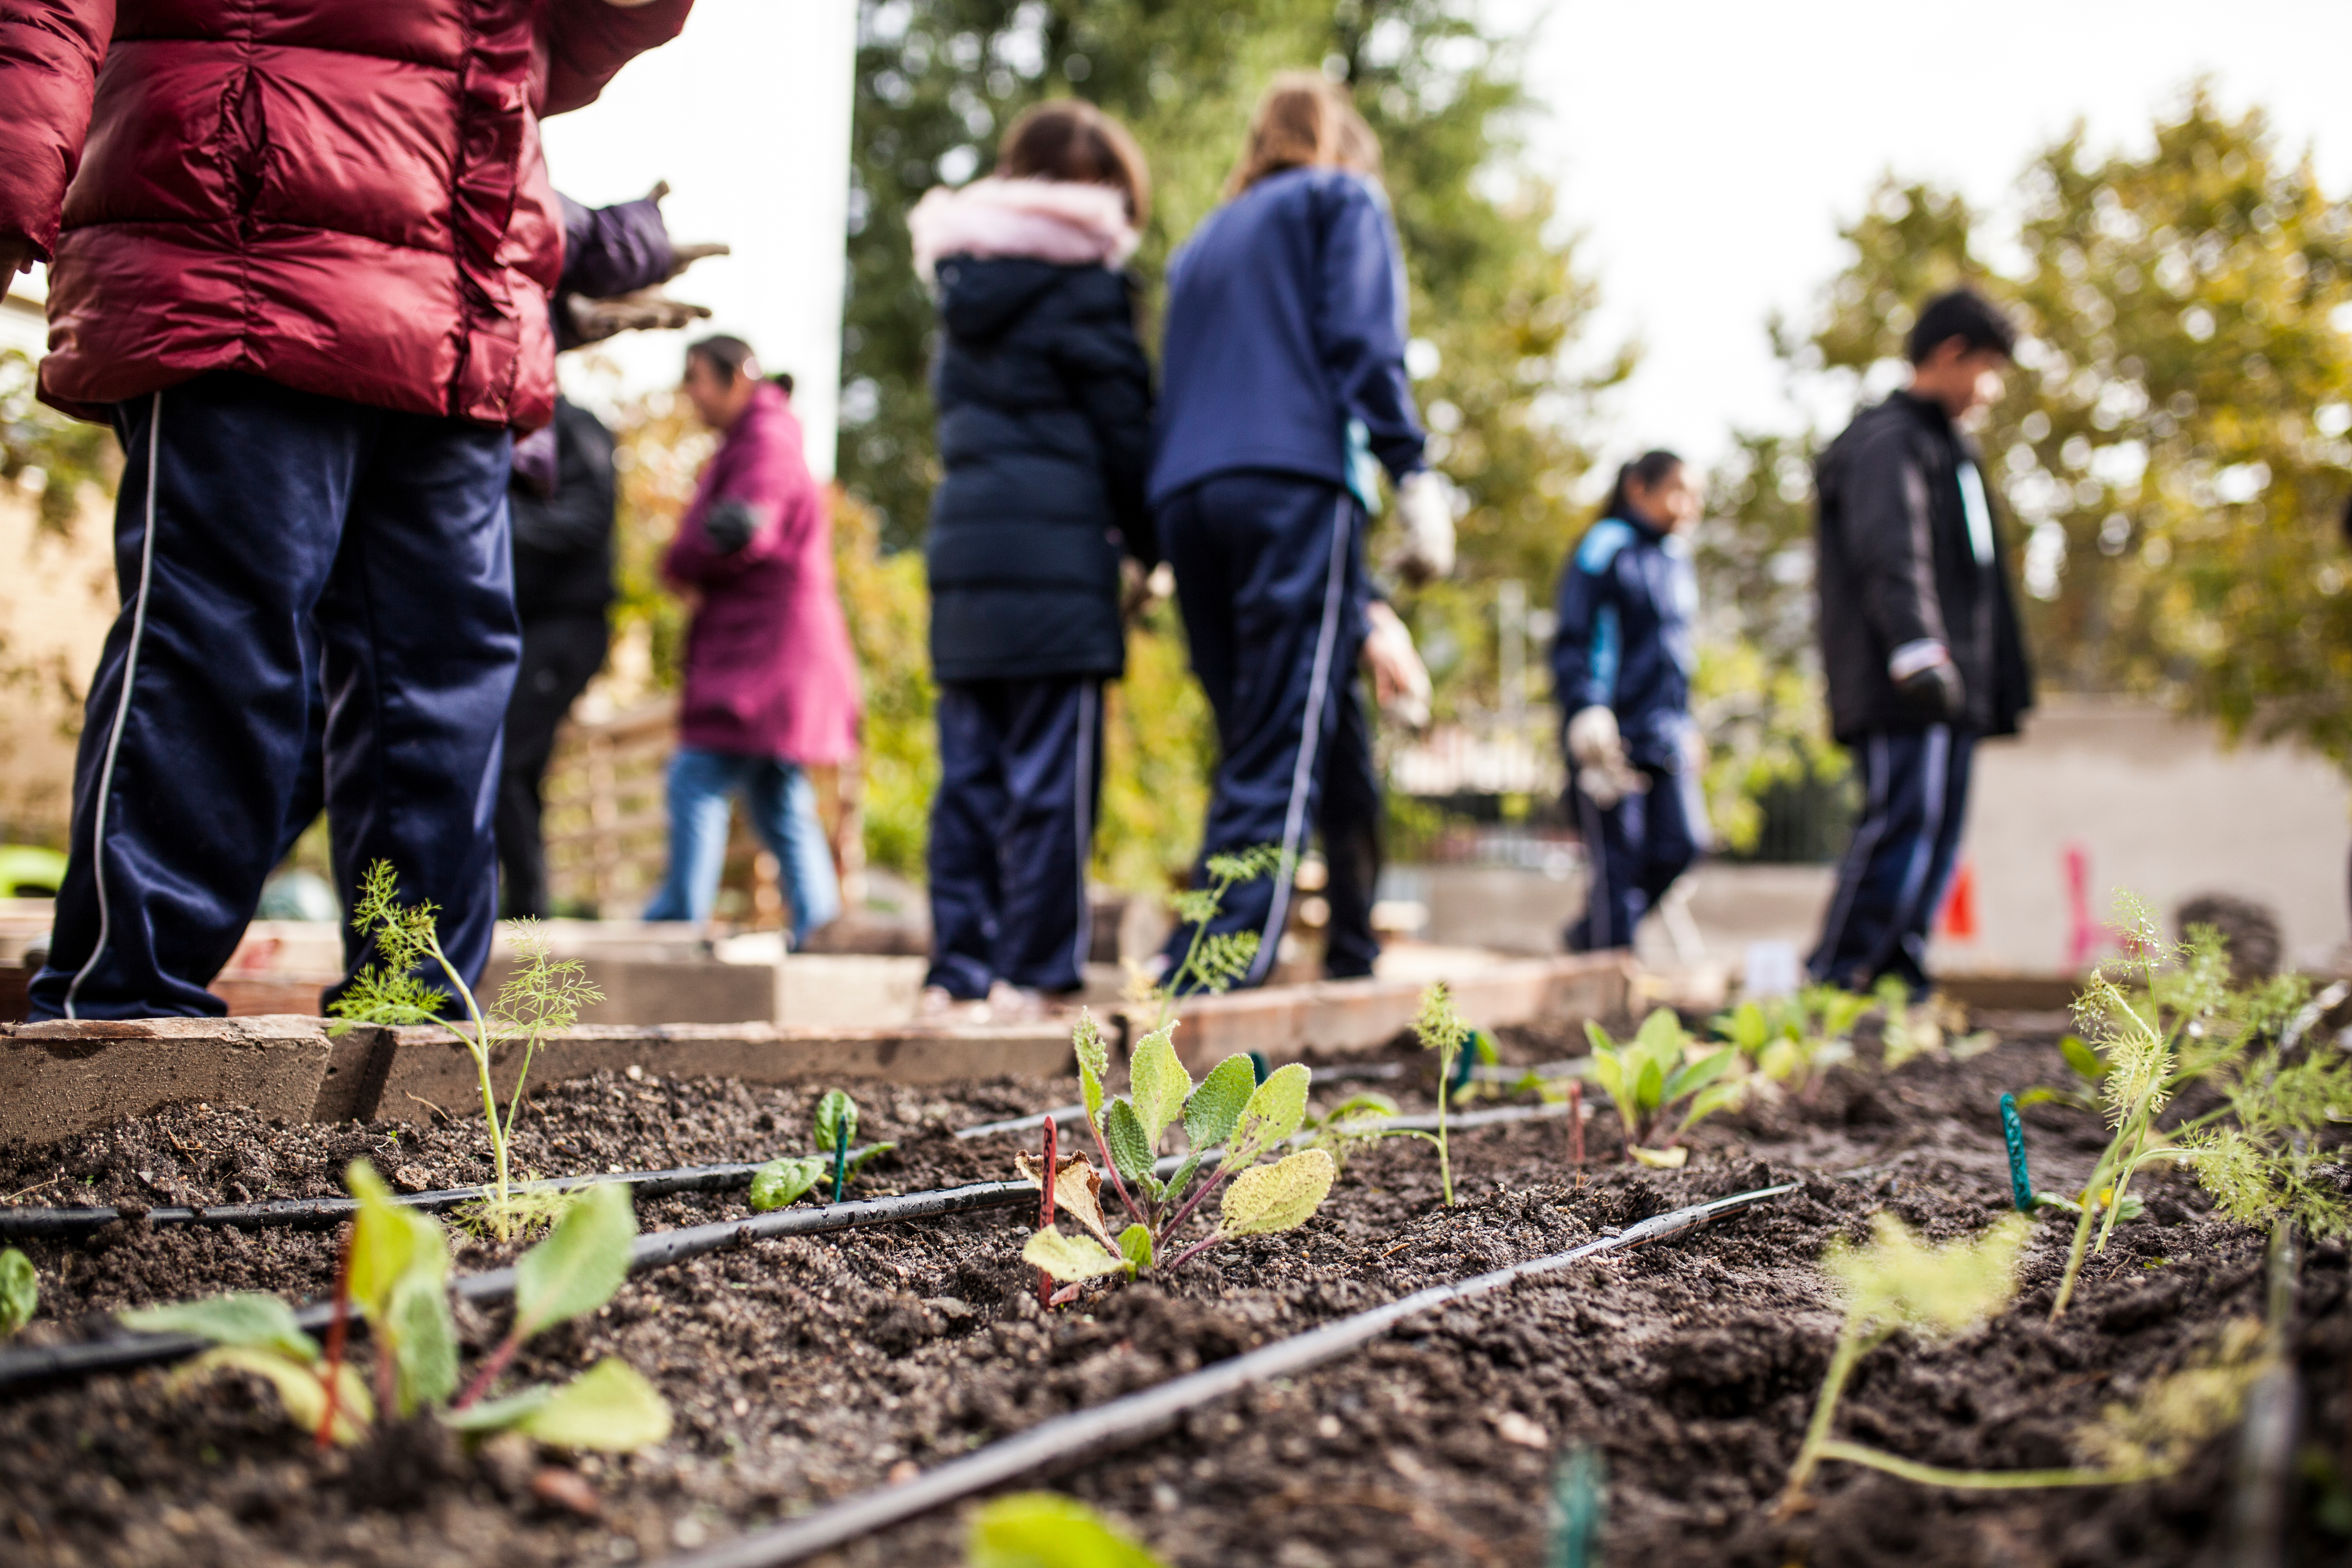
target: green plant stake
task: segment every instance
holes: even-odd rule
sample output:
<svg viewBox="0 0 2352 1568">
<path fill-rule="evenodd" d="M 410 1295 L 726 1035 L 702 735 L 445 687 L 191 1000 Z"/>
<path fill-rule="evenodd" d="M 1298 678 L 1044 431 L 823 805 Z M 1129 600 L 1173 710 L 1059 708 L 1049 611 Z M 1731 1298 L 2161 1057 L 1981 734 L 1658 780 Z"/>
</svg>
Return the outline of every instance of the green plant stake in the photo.
<svg viewBox="0 0 2352 1568">
<path fill-rule="evenodd" d="M 2014 1206 L 2020 1213 L 2031 1213 L 2036 1206 L 2035 1194 L 2029 1177 L 2023 1131 L 2014 1094 L 2005 1093 L 2000 1098 L 2000 1106 L 2008 1153 Z"/>
<path fill-rule="evenodd" d="M 1599 1568 L 1602 1562 L 1601 1536 L 1606 1522 L 1606 1465 L 1599 1450 L 1589 1445 L 1580 1445 L 1555 1469 L 1552 1480 L 1552 1536 L 1548 1568 Z"/>
</svg>

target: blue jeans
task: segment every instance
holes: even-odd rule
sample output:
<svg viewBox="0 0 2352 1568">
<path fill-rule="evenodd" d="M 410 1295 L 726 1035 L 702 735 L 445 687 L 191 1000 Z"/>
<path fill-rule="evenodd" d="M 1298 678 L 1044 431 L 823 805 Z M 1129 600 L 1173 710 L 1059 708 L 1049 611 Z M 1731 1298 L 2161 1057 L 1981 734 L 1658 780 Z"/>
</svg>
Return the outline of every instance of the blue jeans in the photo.
<svg viewBox="0 0 2352 1568">
<path fill-rule="evenodd" d="M 220 1015 L 225 1005 L 206 990 L 253 915 L 298 796 L 328 805 L 335 877 L 346 906 L 370 864 L 390 861 L 404 900 L 437 904 L 441 944 L 470 981 L 488 959 L 495 915 L 496 868 L 491 829 L 503 720 L 518 659 L 506 496 L 510 446 L 507 431 L 298 392 L 256 377 L 213 372 L 116 408 L 126 458 L 113 536 L 121 606 L 92 679 L 77 762 L 69 859 L 48 964 L 32 984 L 33 1018 Z M 355 969 L 373 958 L 372 938 L 346 931 L 346 963 Z"/>
<path fill-rule="evenodd" d="M 772 757 L 740 755 L 681 747 L 674 755 L 667 779 L 671 851 L 664 886 L 645 912 L 646 920 L 707 921 L 711 914 L 725 855 L 731 796 L 742 796 L 757 836 L 777 859 L 791 913 L 793 946 L 840 915 L 841 898 L 827 842 L 816 812 L 814 791 L 804 772 L 793 763 Z"/>
</svg>

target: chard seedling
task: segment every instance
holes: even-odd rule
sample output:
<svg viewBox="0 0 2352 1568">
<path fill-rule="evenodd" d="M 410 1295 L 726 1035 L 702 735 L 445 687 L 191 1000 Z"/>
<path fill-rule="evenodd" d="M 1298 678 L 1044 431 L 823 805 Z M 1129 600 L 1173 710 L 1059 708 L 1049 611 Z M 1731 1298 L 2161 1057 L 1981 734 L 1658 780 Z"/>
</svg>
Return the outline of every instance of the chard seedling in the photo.
<svg viewBox="0 0 2352 1568">
<path fill-rule="evenodd" d="M 582 1009 L 604 1000 L 577 960 L 555 961 L 530 921 L 514 926 L 520 962 L 487 1016 L 437 941 L 437 910 L 429 901 L 403 906 L 391 863 L 379 860 L 367 870 L 352 918 L 353 927 L 372 936 L 378 960 L 361 971 L 331 1009 L 338 1016 L 330 1032 L 341 1033 L 356 1023 L 440 1026 L 463 1044 L 475 1063 L 491 1146 L 495 1180 L 483 1205 L 483 1215 L 500 1240 L 510 1239 L 518 1228 L 508 1150 L 535 1053 L 547 1033 L 572 1027 Z M 501 1117 L 491 1067 L 499 1047 L 519 1040 L 523 1046 L 512 1095 Z M 459 997 L 469 1028 L 445 1016 L 450 994 L 425 975 L 436 969 Z"/>
<path fill-rule="evenodd" d="M 344 1445 L 361 1441 L 381 1413 L 408 1416 L 427 1410 L 467 1436 L 514 1429 L 553 1446 L 625 1451 L 663 1440 L 671 1427 L 668 1407 L 650 1384 L 623 1363 L 604 1359 L 562 1389 L 535 1387 L 498 1401 L 480 1397 L 530 1337 L 603 1306 L 625 1278 L 635 1220 L 625 1184 L 601 1184 L 584 1189 L 544 1240 L 523 1254 L 516 1264 L 515 1323 L 453 1407 L 441 1408 L 458 1382 L 457 1338 L 447 1299 L 449 1257 L 446 1232 L 430 1215 L 395 1203 L 380 1178 L 363 1160 L 347 1173 L 360 1209 L 347 1241 L 337 1297 L 368 1320 L 376 1372 L 376 1395 L 337 1352 L 325 1357 L 283 1302 L 267 1295 L 234 1295 L 123 1313 L 121 1321 L 137 1331 L 195 1334 L 215 1345 L 174 1379 L 180 1388 L 225 1370 L 252 1373 L 272 1383 L 291 1422 Z"/>
<path fill-rule="evenodd" d="M 15 1247 L 0 1249 L 0 1339 L 11 1337 L 31 1321 L 38 1307 L 38 1289 L 37 1273 L 26 1255 Z"/>
<path fill-rule="evenodd" d="M 832 1182 L 832 1202 L 841 1202 L 847 1181 L 874 1159 L 895 1149 L 896 1143 L 888 1141 L 852 1150 L 860 1115 L 855 1100 L 845 1091 L 835 1088 L 822 1095 L 812 1114 L 813 1153 L 806 1156 L 780 1158 L 766 1164 L 754 1173 L 748 1201 L 754 1211 L 764 1212 L 792 1205 L 829 1176 Z"/>
<path fill-rule="evenodd" d="M 1086 1505 L 1071 1498 L 1050 1492 L 1029 1492 L 997 1499 L 975 1511 L 966 1539 L 967 1568 L 1161 1568 L 1158 1559 Z"/>
<path fill-rule="evenodd" d="M 1742 1101 L 1746 1085 L 1737 1079 L 1724 1080 L 1740 1057 L 1735 1046 L 1702 1055 L 1673 1010 L 1662 1007 L 1649 1014 L 1632 1040 L 1621 1045 L 1593 1021 L 1585 1025 L 1594 1055 L 1593 1076 L 1618 1110 L 1628 1154 L 1640 1163 L 1660 1168 L 1678 1168 L 1687 1161 L 1689 1150 L 1679 1142 L 1684 1133 L 1707 1116 Z"/>
<path fill-rule="evenodd" d="M 1831 985 L 1807 985 L 1797 995 L 1766 1001 L 1748 1001 L 1710 1021 L 1716 1036 L 1734 1046 L 1767 1081 L 1804 1091 L 1816 1070 L 1851 1058 L 1853 1027 L 1873 1005 L 1872 1000 Z"/>
</svg>

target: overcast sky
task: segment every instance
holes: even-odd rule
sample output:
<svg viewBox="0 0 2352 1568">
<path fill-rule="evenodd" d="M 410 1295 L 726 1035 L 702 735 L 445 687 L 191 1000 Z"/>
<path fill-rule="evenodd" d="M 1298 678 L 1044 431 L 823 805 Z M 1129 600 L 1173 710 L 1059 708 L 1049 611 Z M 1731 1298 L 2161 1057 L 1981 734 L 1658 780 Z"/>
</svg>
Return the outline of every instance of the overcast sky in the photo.
<svg viewBox="0 0 2352 1568">
<path fill-rule="evenodd" d="M 2290 148 L 2313 147 L 2326 188 L 2352 189 L 2352 5 L 2343 0 L 1982 0 L 1963 9 L 1843 0 L 1495 0 L 1497 18 L 1534 18 L 1528 83 L 1548 111 L 1533 124 L 1538 166 L 1560 183 L 1565 217 L 1588 234 L 1584 257 L 1602 286 L 1604 342 L 1636 334 L 1648 350 L 1604 437 L 1609 457 L 1662 442 L 1711 458 L 1734 426 L 1789 428 L 1799 423 L 1764 333 L 1774 308 L 1803 320 L 1842 258 L 1835 236 L 1884 170 L 1956 185 L 1978 205 L 2003 204 L 2031 153 L 2084 119 L 2095 146 L 2145 146 L 2154 114 L 2201 72 L 2213 76 L 2224 105 L 2263 104 Z"/>
</svg>

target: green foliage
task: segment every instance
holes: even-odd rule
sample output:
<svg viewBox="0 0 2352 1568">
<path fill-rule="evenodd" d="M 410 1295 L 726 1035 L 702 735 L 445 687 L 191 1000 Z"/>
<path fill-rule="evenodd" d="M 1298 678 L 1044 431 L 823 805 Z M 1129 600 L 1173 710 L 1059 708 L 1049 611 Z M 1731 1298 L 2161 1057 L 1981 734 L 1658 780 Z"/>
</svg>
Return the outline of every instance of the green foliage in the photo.
<svg viewBox="0 0 2352 1568">
<path fill-rule="evenodd" d="M 292 1310 L 277 1298 L 258 1293 L 233 1293 L 184 1303 L 175 1303 L 124 1311 L 118 1315 L 122 1325 L 137 1332 L 189 1335 L 224 1346 L 268 1351 L 306 1364 L 319 1360 L 319 1345 L 298 1325 Z"/>
<path fill-rule="evenodd" d="M 1716 1035 L 1734 1047 L 1767 1081 L 1804 1090 L 1816 1070 L 1852 1058 L 1851 1036 L 1855 1026 L 1873 1005 L 1873 998 L 1853 994 L 1834 986 L 1812 984 L 1790 997 L 1746 1002 L 1710 1021 Z"/>
<path fill-rule="evenodd" d="M 627 1277 L 630 1246 L 638 1230 L 628 1187 L 620 1182 L 587 1186 L 543 1241 L 525 1252 L 516 1264 L 516 1316 L 509 1338 L 518 1343 L 554 1325 L 592 1312 L 608 1301 Z"/>
<path fill-rule="evenodd" d="M 539 1385 L 495 1401 L 481 1401 L 445 1417 L 448 1425 L 461 1433 L 477 1436 L 511 1429 L 553 1447 L 625 1453 L 666 1441 L 674 1423 L 667 1402 L 642 1374 L 616 1358 L 603 1358 L 562 1389 Z"/>
<path fill-rule="evenodd" d="M 825 1152 L 836 1152 L 855 1138 L 858 1121 L 858 1110 L 853 1098 L 842 1089 L 831 1089 L 821 1097 L 813 1114 L 813 1128 L 817 1147 Z"/>
<path fill-rule="evenodd" d="M 188 1335 L 210 1342 L 215 1346 L 174 1374 L 170 1386 L 176 1392 L 185 1391 L 226 1371 L 262 1377 L 273 1386 L 290 1424 L 306 1432 L 316 1431 L 327 1421 L 329 1383 L 317 1343 L 299 1327 L 291 1309 L 273 1296 L 240 1293 L 122 1312 L 118 1321 L 136 1332 Z M 337 1416 L 331 1435 L 336 1442 L 347 1445 L 360 1442 L 374 1417 L 373 1403 L 357 1373 L 347 1364 L 334 1370 Z"/>
<path fill-rule="evenodd" d="M 351 1301 L 370 1322 L 373 1339 L 395 1368 L 394 1389 L 399 1414 L 408 1415 L 422 1404 L 444 1402 L 457 1388 L 458 1378 L 458 1334 L 446 1297 L 450 1260 L 446 1233 L 429 1215 L 398 1204 L 371 1164 L 361 1159 L 348 1167 L 345 1183 L 361 1205 L 350 1238 L 347 1286 Z"/>
<path fill-rule="evenodd" d="M 1746 1087 L 1740 1080 L 1722 1081 L 1740 1058 L 1734 1046 L 1702 1054 L 1672 1009 L 1661 1007 L 1649 1014 L 1632 1040 L 1621 1045 L 1595 1022 L 1585 1025 L 1594 1056 L 1593 1077 L 1617 1108 L 1629 1155 L 1644 1163 L 1677 1167 L 1687 1160 L 1687 1151 L 1678 1141 L 1688 1129 L 1716 1111 L 1741 1103 Z"/>
<path fill-rule="evenodd" d="M 837 1171 L 844 1184 L 867 1163 L 897 1148 L 891 1141 L 842 1152 L 856 1138 L 859 1110 L 852 1096 L 835 1088 L 821 1096 L 812 1113 L 813 1152 L 805 1157 L 784 1156 L 762 1165 L 754 1174 L 749 1196 L 750 1206 L 756 1212 L 766 1212 L 792 1205 Z"/>
<path fill-rule="evenodd" d="M 79 420 L 52 411 L 37 401 L 36 362 L 19 350 L 0 350 L 0 483 L 37 488 L 37 519 L 43 531 L 62 537 L 71 531 L 85 485 L 110 494 L 121 461 L 111 432 L 103 425 Z"/>
<path fill-rule="evenodd" d="M 26 1255 L 15 1247 L 0 1249 L 0 1339 L 10 1337 L 27 1323 L 37 1310 L 39 1296 L 37 1273 Z"/>
<path fill-rule="evenodd" d="M 1255 1088 L 1244 1105 L 1220 1169 L 1226 1173 L 1254 1163 L 1265 1154 L 1286 1143 L 1302 1125 L 1312 1071 L 1303 1064 L 1293 1063 L 1277 1069 Z"/>
<path fill-rule="evenodd" d="M 1355 1150 L 1387 1136 L 1397 1135 L 1387 1125 L 1400 1113 L 1396 1100 L 1373 1090 L 1352 1095 L 1307 1124 L 1314 1133 L 1307 1146 L 1323 1150 L 1341 1165 Z"/>
<path fill-rule="evenodd" d="M 1209 1074 L 1183 1105 L 1183 1123 L 1187 1140 L 1193 1148 L 1205 1150 L 1222 1144 L 1231 1136 L 1258 1089 L 1250 1059 L 1243 1056 L 1229 1057 Z"/>
<path fill-rule="evenodd" d="M 1439 1062 L 1437 1096 L 1439 1126 L 1434 1140 L 1441 1163 L 1442 1190 L 1445 1205 L 1451 1207 L 1454 1203 L 1445 1117 L 1454 1073 L 1454 1063 L 1472 1029 L 1459 1016 L 1445 984 L 1437 981 L 1425 989 L 1413 1029 L 1423 1048 L 1437 1052 Z"/>
<path fill-rule="evenodd" d="M 1296 1152 L 1271 1165 L 1259 1165 L 1244 1172 L 1227 1187 L 1221 1207 L 1220 1230 L 1226 1236 L 1265 1235 L 1294 1229 L 1310 1218 L 1327 1196 L 1337 1173 L 1336 1164 L 1325 1151 L 1309 1149 Z"/>
<path fill-rule="evenodd" d="M 994 1499 L 975 1512 L 967 1534 L 965 1551 L 968 1568 L 1160 1568 L 1159 1560 L 1084 1504 L 1060 1494 L 1033 1491 Z"/>
<path fill-rule="evenodd" d="M 495 1180 L 480 1208 L 501 1241 L 516 1233 L 518 1212 L 509 1173 L 509 1147 L 536 1050 L 547 1033 L 571 1027 L 582 1008 L 604 1000 L 577 960 L 555 960 L 531 921 L 518 922 L 512 929 L 520 961 L 488 1017 L 438 942 L 436 909 L 428 901 L 402 905 L 395 871 L 388 861 L 378 860 L 366 870 L 351 923 L 367 936 L 375 955 L 331 1007 L 338 1019 L 330 1030 L 340 1034 L 355 1023 L 442 1026 L 464 1046 L 474 1061 L 491 1144 Z M 501 1047 L 520 1041 L 522 1048 L 512 1095 L 502 1118 L 492 1077 L 492 1060 Z M 450 995 L 424 976 L 436 970 L 460 999 L 469 1026 L 461 1026 L 446 1016 Z"/>
</svg>

